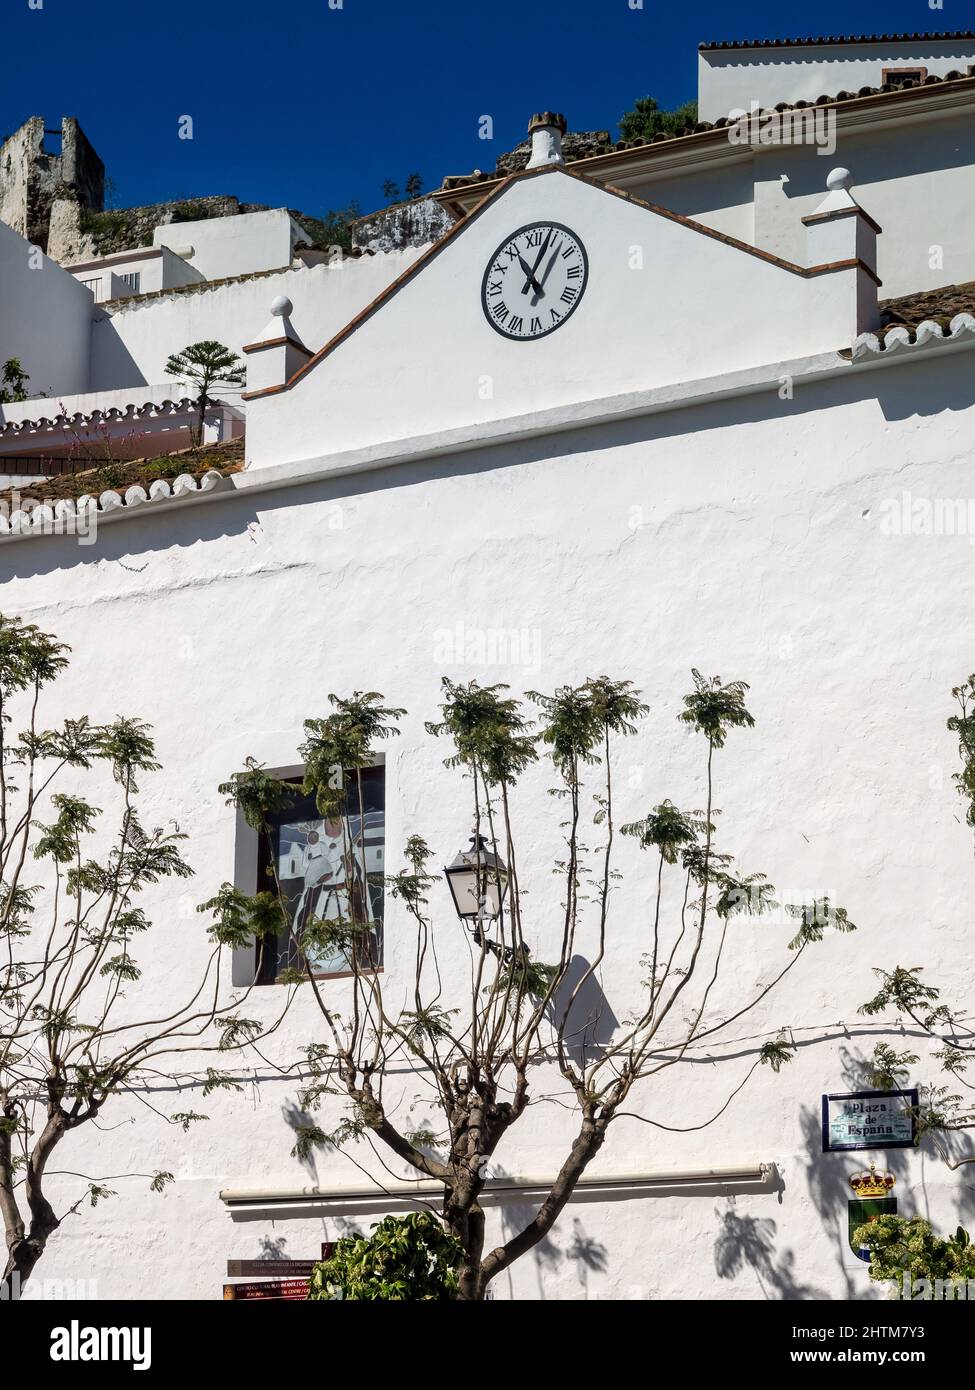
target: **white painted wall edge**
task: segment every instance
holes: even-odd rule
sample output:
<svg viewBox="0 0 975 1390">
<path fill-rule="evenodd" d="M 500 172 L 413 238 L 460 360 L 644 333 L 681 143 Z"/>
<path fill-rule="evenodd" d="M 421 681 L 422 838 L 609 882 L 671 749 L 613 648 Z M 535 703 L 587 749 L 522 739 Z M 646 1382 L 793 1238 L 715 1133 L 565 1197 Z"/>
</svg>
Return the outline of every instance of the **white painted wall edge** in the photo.
<svg viewBox="0 0 975 1390">
<path fill-rule="evenodd" d="M 337 1215 L 350 1212 L 388 1212 L 414 1209 L 417 1202 L 426 1203 L 443 1198 L 443 1184 L 430 1181 L 392 1183 L 383 1188 L 275 1190 L 271 1189 L 223 1189 L 219 1194 L 234 1220 Z M 778 1175 L 774 1163 L 759 1162 L 732 1168 L 663 1173 L 647 1173 L 585 1177 L 578 1182 L 569 1201 L 580 1202 L 627 1200 L 646 1195 L 755 1191 L 777 1191 Z M 523 1202 L 542 1202 L 556 1179 L 552 1178 L 500 1178 L 489 1181 L 479 1199 L 481 1206 L 500 1206 Z"/>
<path fill-rule="evenodd" d="M 909 364 L 930 353 L 966 352 L 975 347 L 975 340 L 933 339 L 853 362 L 832 352 L 700 379 L 545 410 L 353 450 L 253 468 L 225 477 L 211 490 L 161 498 L 145 507 L 118 506 L 98 514 L 98 524 L 166 509 L 176 501 L 219 501 L 247 491 L 267 491 L 339 476 L 361 473 L 512 442 L 699 405 L 778 388 L 784 376 L 796 383 L 807 383 Z M 62 535 L 65 528 L 58 524 L 0 536 L 0 544 L 40 535 Z"/>
<path fill-rule="evenodd" d="M 784 376 L 798 385 L 917 361 L 923 353 L 965 351 L 975 346 L 975 342 L 940 339 L 855 362 L 831 352 L 615 396 L 564 405 L 494 421 L 483 422 L 398 441 L 390 441 L 333 454 L 266 465 L 255 464 L 232 477 L 235 491 L 264 490 L 296 485 L 325 476 L 338 476 L 420 461 L 447 453 L 457 453 L 602 424 L 778 389 Z"/>
</svg>

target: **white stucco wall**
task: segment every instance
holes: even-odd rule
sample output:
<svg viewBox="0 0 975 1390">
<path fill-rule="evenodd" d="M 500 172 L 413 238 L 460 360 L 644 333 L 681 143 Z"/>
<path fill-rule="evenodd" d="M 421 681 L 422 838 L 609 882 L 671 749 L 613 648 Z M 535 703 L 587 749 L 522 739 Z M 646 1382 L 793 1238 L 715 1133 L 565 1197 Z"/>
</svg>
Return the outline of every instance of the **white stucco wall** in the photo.
<svg viewBox="0 0 975 1390">
<path fill-rule="evenodd" d="M 878 244 L 877 270 L 883 282 L 883 298 L 975 279 L 975 249 L 966 231 L 975 216 L 975 180 L 972 175 L 971 109 L 964 107 L 914 120 L 902 109 L 899 118 L 866 128 L 842 123 L 835 128 L 835 148 L 822 154 L 811 144 L 728 146 L 726 157 L 712 159 L 680 172 L 678 168 L 626 181 L 627 190 L 789 260 L 804 262 L 804 231 L 800 219 L 814 211 L 822 198 L 826 175 L 835 166 L 852 170 L 856 198 L 885 230 Z"/>
<path fill-rule="evenodd" d="M 886 536 L 879 523 L 887 499 L 971 497 L 972 353 L 942 350 L 802 389 L 788 402 L 774 390 L 655 416 L 265 493 L 253 490 L 104 524 L 94 547 L 55 537 L 0 544 L 0 604 L 72 642 L 71 707 L 100 720 L 128 710 L 153 722 L 165 771 L 146 781 L 145 822 L 179 821 L 197 879 L 145 895 L 159 925 L 139 993 L 160 1002 L 182 997 L 206 953 L 203 922 L 191 909 L 234 874 L 235 818 L 215 788 L 249 753 L 277 768 L 295 763 L 303 718 L 324 714 L 323 690 L 375 689 L 409 709 L 401 737 L 387 745 L 387 861 L 395 873 L 406 835 L 421 832 L 444 863 L 467 833 L 468 793 L 422 725 L 436 714 L 440 675 L 549 690 L 599 671 L 633 678 L 653 710 L 615 760 L 618 820 L 632 820 L 667 796 L 686 807 L 702 804 L 703 749 L 675 719 L 692 667 L 748 680 L 756 730 L 733 734 L 716 767 L 722 846 L 793 894 L 825 890 L 848 909 L 859 933 L 824 940 L 763 1008 L 733 1029 L 727 1054 L 701 1054 L 635 1094 L 629 1107 L 650 1122 L 620 1121 L 595 1168 L 607 1176 L 775 1163 L 780 1193 L 664 1196 L 570 1206 L 551 1241 L 497 1285 L 498 1297 L 871 1297 L 866 1270 L 846 1249 L 847 1176 L 869 1156 L 819 1153 L 820 1094 L 851 1089 L 856 1065 L 884 1036 L 923 1055 L 914 1080 L 936 1075 L 926 1044 L 856 1015 L 874 987 L 873 966 L 924 963 L 947 992 L 971 999 L 968 905 L 975 860 L 951 776 L 957 765 L 950 689 L 972 669 L 971 535 Z M 344 1157 L 291 1160 L 296 1084 L 277 1075 L 239 1095 L 164 1097 L 167 1109 L 200 1109 L 212 1117 L 183 1136 L 137 1106 L 138 1123 L 78 1138 L 61 1167 L 89 1173 L 174 1171 L 176 1183 L 160 1198 L 141 1179 L 113 1184 L 120 1196 L 67 1222 L 45 1258 L 47 1276 L 97 1280 L 98 1297 L 219 1297 L 228 1257 L 258 1257 L 269 1245 L 300 1259 L 348 1228 L 336 1217 L 232 1222 L 217 1195 L 221 1188 L 361 1187 L 362 1172 Z M 528 936 L 538 959 L 552 954 L 561 926 L 550 864 L 560 854 L 559 820 L 542 767 L 526 776 L 514 799 L 522 886 L 530 888 Z M 647 860 L 626 840 L 603 988 L 617 1018 L 635 1002 L 646 942 Z M 970 1188 L 923 1149 L 876 1155 L 897 1173 L 901 1211 L 927 1214 L 943 1229 L 972 1219 Z M 788 927 L 758 920 L 734 925 L 723 1004 L 761 986 L 784 959 Z M 500 1172 L 551 1174 L 569 1139 L 570 1117 L 552 1106 L 536 1106 L 497 1155 Z M 713 1126 L 679 1134 L 655 1126 L 700 1126 L 742 1079 L 762 1041 L 788 1023 L 800 1052 L 778 1078 L 763 1069 Z M 440 960 L 450 990 L 464 977 L 468 952 L 442 885 L 431 894 Z M 408 988 L 412 938 L 404 913 L 388 904 L 385 990 L 392 1007 Z M 459 624 L 463 634 L 524 630 L 524 658 L 487 664 L 450 651 Z M 274 1061 L 288 1060 L 321 1030 L 313 1003 L 303 999 L 271 1045 Z M 271 1018 L 281 996 L 272 986 L 246 1012 Z M 77 1180 L 57 1179 L 58 1208 L 80 1191 Z M 331 982 L 326 998 L 340 1009 L 346 986 Z M 545 352 L 568 352 L 554 333 Z M 403 1076 L 404 1106 L 417 1088 Z"/>
<path fill-rule="evenodd" d="M 894 43 L 853 44 L 700 51 L 698 62 L 698 95 L 699 119 L 713 121 L 728 114 L 734 108 L 750 109 L 753 100 L 763 107 L 773 107 L 777 102 L 801 100 L 814 101 L 821 95 L 834 95 L 841 90 L 858 91 L 862 86 L 880 87 L 885 68 L 925 67 L 930 75 L 943 76 L 954 70 L 964 74 L 975 61 L 975 42 L 968 40 L 920 40 Z"/>
<path fill-rule="evenodd" d="M 102 258 L 95 262 L 67 267 L 74 277 L 89 288 L 97 302 L 135 294 L 144 294 L 201 282 L 205 277 L 166 247 L 157 247 L 149 251 L 137 250 L 127 254 Z M 122 276 L 135 273 L 139 276 L 137 290 L 123 283 Z"/>
<path fill-rule="evenodd" d="M 30 378 L 27 389 L 31 395 L 85 392 L 89 386 L 90 325 L 94 310 L 91 295 L 71 276 L 4 223 L 0 222 L 0 364 L 13 356 L 18 358 Z"/>
<path fill-rule="evenodd" d="M 192 248 L 192 254 L 185 257 L 207 280 L 286 267 L 290 264 L 296 240 L 308 240 L 307 234 L 284 208 L 267 211 L 167 224 L 154 228 L 153 243 L 157 246 L 167 246 L 179 254 Z"/>
<path fill-rule="evenodd" d="M 261 464 L 313 457 L 325 437 L 331 452 L 530 413 L 543 401 L 552 405 L 678 383 L 767 361 L 839 349 L 854 340 L 857 272 L 849 270 L 809 278 L 554 169 L 514 180 L 370 317 L 287 391 L 248 402 L 248 453 Z M 538 351 L 538 345 L 502 337 L 487 324 L 481 302 L 481 276 L 497 249 L 515 230 L 535 218 L 567 224 L 589 250 L 589 285 L 578 307 L 556 332 L 558 351 Z"/>
<path fill-rule="evenodd" d="M 410 250 L 293 269 L 119 306 L 99 316 L 92 329 L 92 384 L 98 390 L 164 380 L 167 357 L 189 344 L 209 337 L 221 341 L 238 353 L 260 333 L 268 321 L 270 303 L 281 294 L 295 301 L 294 326 L 310 348 L 322 346 L 419 256 L 420 250 Z"/>
</svg>

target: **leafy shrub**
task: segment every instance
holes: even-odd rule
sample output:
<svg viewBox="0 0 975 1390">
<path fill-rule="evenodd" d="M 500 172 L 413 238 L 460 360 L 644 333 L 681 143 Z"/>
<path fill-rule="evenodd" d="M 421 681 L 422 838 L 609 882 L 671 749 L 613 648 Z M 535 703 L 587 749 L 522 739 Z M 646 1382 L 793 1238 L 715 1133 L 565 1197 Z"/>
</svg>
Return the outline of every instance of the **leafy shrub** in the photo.
<svg viewBox="0 0 975 1390">
<path fill-rule="evenodd" d="M 960 1283 L 975 1279 L 975 1249 L 967 1232 L 959 1226 L 954 1235 L 946 1239 L 935 1235 L 929 1222 L 920 1217 L 908 1218 L 892 1215 L 883 1215 L 857 1229 L 854 1235 L 854 1243 L 870 1250 L 871 1258 L 869 1273 L 873 1281 L 903 1283 L 905 1274 L 912 1280 L 940 1280 L 946 1283 Z"/>
<path fill-rule="evenodd" d="M 351 1236 L 339 1240 L 331 1257 L 314 1268 L 310 1283 L 309 1300 L 450 1301 L 457 1296 L 457 1268 L 464 1256 L 460 1242 L 445 1232 L 442 1223 L 432 1212 L 422 1211 L 400 1218 L 390 1216 L 374 1226 L 371 1237 Z"/>
</svg>

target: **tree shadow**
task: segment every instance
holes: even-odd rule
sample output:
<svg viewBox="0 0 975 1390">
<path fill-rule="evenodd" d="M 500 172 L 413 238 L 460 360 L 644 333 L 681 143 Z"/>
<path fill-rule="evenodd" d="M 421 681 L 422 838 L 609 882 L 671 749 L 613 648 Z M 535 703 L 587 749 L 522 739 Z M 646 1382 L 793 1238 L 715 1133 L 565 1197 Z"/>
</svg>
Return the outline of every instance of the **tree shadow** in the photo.
<svg viewBox="0 0 975 1390">
<path fill-rule="evenodd" d="M 281 1108 L 282 1116 L 285 1122 L 297 1136 L 299 1129 L 311 1126 L 315 1123 L 314 1118 L 310 1113 L 302 1109 L 295 1102 L 289 1101 L 283 1104 Z M 298 1158 L 302 1166 L 315 1183 L 319 1182 L 317 1164 L 314 1150 L 310 1149 L 305 1155 Z"/>
<path fill-rule="evenodd" d="M 814 1286 L 797 1281 L 795 1270 L 795 1255 L 788 1249 L 778 1256 L 775 1247 L 777 1224 L 773 1219 L 741 1215 L 733 1209 L 728 1209 L 721 1218 L 721 1227 L 715 1245 L 714 1255 L 716 1272 L 720 1279 L 734 1279 L 747 1267 L 753 1268 L 765 1300 L 794 1301 L 825 1300 L 829 1295 Z"/>
<path fill-rule="evenodd" d="M 879 1151 L 861 1150 L 822 1153 L 822 1110 L 814 1106 L 802 1106 L 799 1113 L 805 1157 L 807 1190 L 820 1216 L 823 1229 L 834 1244 L 847 1298 L 861 1300 L 871 1296 L 862 1279 L 854 1278 L 856 1271 L 850 1262 L 854 1257 L 849 1245 L 849 1203 L 854 1194 L 849 1184 L 850 1175 L 873 1160 L 893 1173 L 896 1179 L 908 1179 L 911 1150 L 895 1149 Z M 871 1059 L 842 1045 L 839 1051 L 841 1083 L 834 1089 L 850 1091 L 874 1089 L 870 1084 Z"/>
</svg>

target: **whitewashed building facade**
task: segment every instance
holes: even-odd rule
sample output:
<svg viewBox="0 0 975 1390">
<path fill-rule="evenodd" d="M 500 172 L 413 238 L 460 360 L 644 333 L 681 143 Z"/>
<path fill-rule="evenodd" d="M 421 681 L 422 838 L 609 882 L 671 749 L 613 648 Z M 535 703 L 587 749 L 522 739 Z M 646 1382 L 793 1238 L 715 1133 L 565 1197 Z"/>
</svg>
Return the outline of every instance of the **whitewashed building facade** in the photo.
<svg viewBox="0 0 975 1390">
<path fill-rule="evenodd" d="M 828 937 L 736 1033 L 638 1092 L 549 1239 L 496 1283 L 496 1298 L 856 1298 L 877 1296 L 847 1239 L 848 1175 L 872 1157 L 896 1175 L 899 1206 L 951 1230 L 971 1219 L 971 1188 L 929 1148 L 823 1153 L 822 1096 L 861 1091 L 864 1063 L 879 1040 L 922 1054 L 912 1084 L 938 1076 L 926 1041 L 856 1011 L 874 989 L 873 967 L 923 964 L 953 998 L 972 998 L 967 902 L 974 850 L 956 790 L 951 691 L 975 665 L 971 628 L 973 387 L 975 36 L 774 47 L 701 50 L 702 127 L 682 136 L 561 162 L 558 123 L 538 122 L 532 167 L 506 178 L 449 179 L 436 197 L 458 220 L 438 243 L 382 255 L 233 273 L 102 305 L 65 269 L 28 265 L 29 244 L 0 224 L 0 361 L 13 354 L 75 413 L 190 407 L 161 369 L 169 353 L 204 336 L 245 351 L 248 381 L 214 438 L 246 421 L 244 470 L 155 492 L 103 495 L 94 544 L 20 517 L 0 525 L 0 605 L 72 644 L 72 700 L 98 720 L 133 711 L 154 725 L 164 770 L 146 783 L 151 814 L 185 829 L 197 879 L 148 903 L 159 926 L 141 988 L 168 1003 L 206 957 L 201 921 L 188 908 L 231 879 L 252 890 L 257 868 L 246 837 L 216 788 L 251 755 L 272 769 L 294 769 L 303 719 L 324 715 L 327 691 L 377 690 L 409 712 L 383 763 L 384 818 L 373 851 L 395 873 L 407 835 L 421 834 L 446 864 L 468 836 L 468 795 L 423 724 L 436 716 L 441 675 L 546 691 L 602 672 L 634 680 L 652 709 L 616 767 L 620 820 L 635 820 L 663 799 L 702 804 L 701 755 L 675 719 L 693 667 L 748 682 L 756 729 L 728 740 L 718 794 L 727 847 L 793 894 L 827 891 L 860 930 Z M 184 1135 L 145 1120 L 77 1139 L 72 1169 L 175 1173 L 163 1196 L 123 1184 L 111 1207 L 74 1216 L 54 1238 L 45 1273 L 97 1279 L 98 1297 L 219 1297 L 228 1259 L 314 1255 L 321 1242 L 415 1204 L 414 1173 L 382 1170 L 367 1151 L 292 1159 L 296 1083 L 256 1058 L 243 1059 L 244 1092 L 192 1100 L 212 1118 Z M 489 1195 L 489 1241 L 519 1228 L 572 1141 L 571 1119 L 548 1106 L 516 1125 Z M 570 297 L 526 314 L 490 289 L 497 256 L 520 229 L 557 226 L 580 255 Z M 522 886 L 530 882 L 535 956 L 544 960 L 559 932 L 559 902 L 550 885 L 561 834 L 541 766 L 518 787 Z M 600 982 L 619 1019 L 631 1007 L 645 941 L 647 863 L 633 841 L 620 848 L 615 942 Z M 755 918 L 735 926 L 727 999 L 759 992 L 781 966 L 789 927 Z M 739 115 L 804 101 L 828 119 L 807 143 L 743 138 Z M 34 400 L 0 408 L 0 453 L 36 453 L 65 422 Z M 384 977 L 390 995 L 411 984 L 413 939 L 401 907 L 386 901 Z M 432 907 L 445 974 L 463 978 L 468 947 L 443 885 Z M 300 998 L 268 1048 L 284 1063 L 321 1027 L 312 1000 Z M 785 1030 L 797 1053 L 779 1077 L 763 1069 L 721 1110 L 764 1042 Z M 946 499 L 962 503 L 950 528 L 923 523 Z M 272 1018 L 281 994 L 272 982 L 248 1006 Z M 323 982 L 338 1008 L 348 982 Z"/>
</svg>

